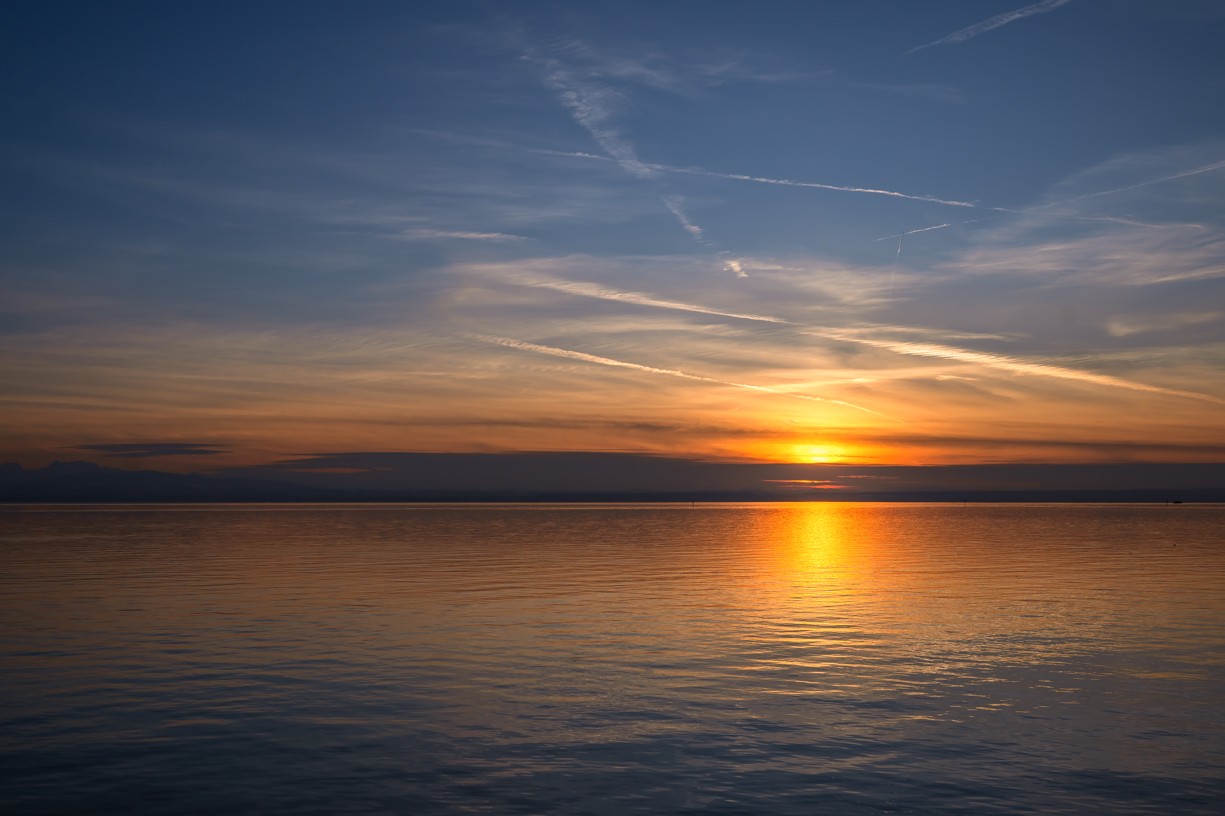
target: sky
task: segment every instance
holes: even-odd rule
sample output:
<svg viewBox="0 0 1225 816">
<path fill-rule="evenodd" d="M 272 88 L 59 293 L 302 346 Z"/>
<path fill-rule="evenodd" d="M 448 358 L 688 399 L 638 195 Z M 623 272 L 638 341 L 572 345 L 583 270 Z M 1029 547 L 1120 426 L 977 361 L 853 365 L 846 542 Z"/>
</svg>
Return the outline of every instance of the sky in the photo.
<svg viewBox="0 0 1225 816">
<path fill-rule="evenodd" d="M 1225 4 L 1193 0 L 674 2 L 663 3 L 24 2 L 9 6 L 0 44 L 0 185 L 0 460 L 38 466 L 59 458 L 183 471 L 259 468 L 303 458 L 317 468 L 367 453 L 620 452 L 710 461 L 902 465 L 1225 462 Z"/>
</svg>

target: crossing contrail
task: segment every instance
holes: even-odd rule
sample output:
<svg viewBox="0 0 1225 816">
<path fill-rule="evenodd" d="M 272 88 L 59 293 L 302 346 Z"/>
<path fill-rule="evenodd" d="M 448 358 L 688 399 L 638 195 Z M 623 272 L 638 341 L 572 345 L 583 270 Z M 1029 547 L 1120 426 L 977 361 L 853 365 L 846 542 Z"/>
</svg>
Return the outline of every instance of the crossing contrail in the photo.
<svg viewBox="0 0 1225 816">
<path fill-rule="evenodd" d="M 575 351 L 506 338 L 490 337 L 479 337 L 480 340 L 511 348 L 607 366 L 629 369 L 643 372 L 732 387 L 809 401 L 827 403 L 851 408 L 882 417 L 887 416 L 874 410 L 849 402 L 793 392 L 776 388 L 735 382 L 669 369 L 658 368 Z"/>
</svg>

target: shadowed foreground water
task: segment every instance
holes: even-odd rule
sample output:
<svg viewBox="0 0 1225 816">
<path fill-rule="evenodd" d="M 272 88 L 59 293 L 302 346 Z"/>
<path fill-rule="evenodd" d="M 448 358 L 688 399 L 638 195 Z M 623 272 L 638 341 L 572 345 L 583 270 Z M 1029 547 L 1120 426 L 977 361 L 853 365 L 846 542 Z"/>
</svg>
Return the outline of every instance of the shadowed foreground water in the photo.
<svg viewBox="0 0 1225 816">
<path fill-rule="evenodd" d="M 4 812 L 531 813 L 1225 813 L 1225 507 L 821 505 L 636 506 L 283 506 L 0 508 L 0 807 Z"/>
</svg>

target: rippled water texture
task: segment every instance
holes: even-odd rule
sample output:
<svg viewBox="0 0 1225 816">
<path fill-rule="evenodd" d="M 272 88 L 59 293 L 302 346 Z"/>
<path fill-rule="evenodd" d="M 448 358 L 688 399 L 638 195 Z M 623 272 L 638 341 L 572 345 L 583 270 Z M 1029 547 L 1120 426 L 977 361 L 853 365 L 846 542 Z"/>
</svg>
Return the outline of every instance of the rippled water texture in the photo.
<svg viewBox="0 0 1225 816">
<path fill-rule="evenodd" d="M 820 505 L 645 506 L 275 506 L 0 509 L 0 716 L 0 807 L 4 812 L 533 813 L 1221 813 L 1225 802 L 1225 507 Z"/>
</svg>

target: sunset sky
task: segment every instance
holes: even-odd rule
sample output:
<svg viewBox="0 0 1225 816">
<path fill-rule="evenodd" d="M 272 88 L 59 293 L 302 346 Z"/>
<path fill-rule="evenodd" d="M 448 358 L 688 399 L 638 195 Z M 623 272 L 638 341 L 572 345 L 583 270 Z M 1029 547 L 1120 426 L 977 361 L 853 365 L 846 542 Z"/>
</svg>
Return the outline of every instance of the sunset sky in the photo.
<svg viewBox="0 0 1225 816">
<path fill-rule="evenodd" d="M 703 2 L 18 3 L 7 9 L 0 59 L 4 111 L 0 321 L 0 458 L 33 466 L 64 458 L 181 471 L 262 465 L 303 455 L 384 452 L 618 451 L 709 460 L 886 464 L 1225 462 L 1225 4 L 1208 0 Z"/>
</svg>

